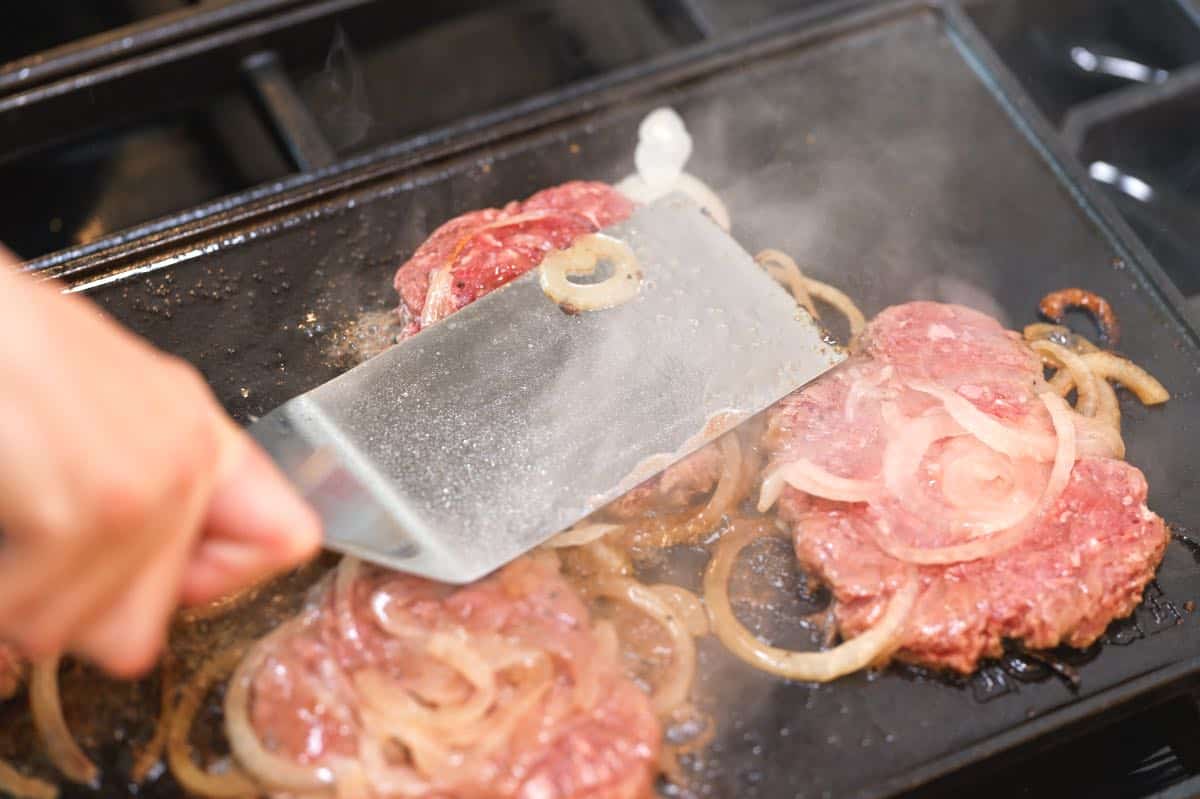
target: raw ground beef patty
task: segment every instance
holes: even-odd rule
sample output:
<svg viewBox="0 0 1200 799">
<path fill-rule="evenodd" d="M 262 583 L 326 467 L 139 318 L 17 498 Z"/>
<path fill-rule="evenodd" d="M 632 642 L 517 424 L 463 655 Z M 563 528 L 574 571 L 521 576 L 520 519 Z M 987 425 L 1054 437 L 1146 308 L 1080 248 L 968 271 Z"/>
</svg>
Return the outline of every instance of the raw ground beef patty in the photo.
<svg viewBox="0 0 1200 799">
<path fill-rule="evenodd" d="M 786 486 L 780 497 L 780 516 L 793 527 L 797 555 L 803 568 L 823 580 L 836 596 L 838 628 L 847 639 L 877 623 L 909 566 L 880 547 L 942 548 L 985 539 L 989 531 L 974 527 L 984 504 L 1040 496 L 1051 469 L 1047 459 L 1000 454 L 970 436 L 920 435 L 946 415 L 942 409 L 962 400 L 1010 429 L 1055 440 L 1048 408 L 1038 396 L 1047 389 L 1038 357 L 1017 336 L 983 314 L 961 307 L 931 303 L 912 303 L 888 308 L 872 321 L 850 363 L 783 401 L 771 411 L 766 441 L 773 467 L 803 459 L 828 474 L 854 481 L 851 488 L 878 485 L 880 490 L 861 501 L 833 501 Z M 967 562 L 918 566 L 921 590 L 896 654 L 900 659 L 965 672 L 973 671 L 981 658 L 1000 655 L 1004 639 L 1020 639 L 1031 648 L 1090 645 L 1112 620 L 1133 612 L 1169 541 L 1163 520 L 1146 507 L 1147 484 L 1140 470 L 1111 456 L 1091 433 L 1092 420 L 1071 412 L 1079 448 L 1064 488 L 1052 503 L 1039 502 L 1022 522 L 1026 531 L 1011 549 Z M 976 503 L 954 503 L 963 496 L 976 496 Z M 963 480 L 979 481 L 964 494 Z"/>
<path fill-rule="evenodd" d="M 469 586 L 456 587 L 347 562 L 306 613 L 257 644 L 234 678 L 246 694 L 247 714 L 256 743 L 241 746 L 230 727 L 234 751 L 245 765 L 264 761 L 246 755 L 259 745 L 289 768 L 326 769 L 338 782 L 338 795 L 370 797 L 414 796 L 447 799 L 643 799 L 651 794 L 662 733 L 648 696 L 623 674 L 614 633 L 594 625 L 579 595 L 565 582 L 553 562 L 528 556 Z M 270 765 L 259 777 L 271 785 L 278 769 Z"/>
</svg>

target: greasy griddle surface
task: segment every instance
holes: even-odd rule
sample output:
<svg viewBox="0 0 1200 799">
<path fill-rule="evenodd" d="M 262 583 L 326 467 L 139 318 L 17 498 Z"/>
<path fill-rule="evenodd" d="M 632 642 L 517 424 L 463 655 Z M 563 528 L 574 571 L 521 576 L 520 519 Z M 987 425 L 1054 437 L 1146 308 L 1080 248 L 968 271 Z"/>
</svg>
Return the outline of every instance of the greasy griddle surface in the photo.
<svg viewBox="0 0 1200 799">
<path fill-rule="evenodd" d="M 1200 401 L 1193 393 L 1198 360 L 1132 266 L 1123 263 L 967 65 L 935 15 L 917 13 L 858 32 L 741 63 L 646 101 L 627 102 L 618 109 L 359 195 L 297 225 L 261 231 L 257 239 L 230 243 L 214 253 L 96 293 L 97 298 L 119 319 L 202 368 L 228 407 L 243 420 L 333 376 L 349 362 L 331 354 L 359 313 L 393 306 L 392 270 L 438 223 L 461 211 L 504 202 L 571 178 L 618 179 L 631 170 L 636 125 L 647 109 L 668 102 L 684 114 L 696 143 L 690 169 L 713 184 L 730 205 L 736 237 L 751 251 L 770 246 L 790 252 L 815 276 L 846 289 L 870 315 L 887 305 L 920 297 L 983 304 L 1014 328 L 1032 320 L 1039 296 L 1053 289 L 1082 284 L 1110 298 L 1121 316 L 1126 337 L 1121 348 L 1161 378 L 1175 395 L 1166 408 L 1147 410 L 1122 397 L 1129 460 L 1146 470 L 1152 507 L 1175 524 L 1200 525 L 1195 497 Z M 1065 718 L 1073 708 L 1099 709 L 1105 690 L 1200 654 L 1200 621 L 1185 612 L 1170 612 L 1200 594 L 1200 570 L 1187 550 L 1173 542 L 1159 576 L 1165 611 L 1139 610 L 1140 627 L 1124 625 L 1120 645 L 1107 645 L 1083 667 L 1077 694 L 1061 680 L 1009 684 L 1001 690 L 981 691 L 981 678 L 960 687 L 895 671 L 855 675 L 827 686 L 785 685 L 735 662 L 710 642 L 703 647 L 699 694 L 722 709 L 718 741 L 696 775 L 698 793 L 726 797 L 884 796 L 931 774 L 984 757 L 995 742 L 1016 743 L 1047 718 Z M 66 677 L 72 720 L 87 712 L 79 692 L 95 696 L 95 677 Z"/>
</svg>

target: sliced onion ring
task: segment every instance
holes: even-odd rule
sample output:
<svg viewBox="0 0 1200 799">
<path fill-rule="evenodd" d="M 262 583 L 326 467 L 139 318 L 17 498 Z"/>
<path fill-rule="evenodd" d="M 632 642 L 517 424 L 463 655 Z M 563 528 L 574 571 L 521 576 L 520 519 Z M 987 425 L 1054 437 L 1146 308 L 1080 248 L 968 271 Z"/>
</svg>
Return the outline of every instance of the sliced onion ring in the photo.
<svg viewBox="0 0 1200 799">
<path fill-rule="evenodd" d="M 759 512 L 765 512 L 774 504 L 782 493 L 785 484 L 811 495 L 837 501 L 855 503 L 870 501 L 879 495 L 880 487 L 876 481 L 839 477 L 805 459 L 797 459 L 777 467 L 764 479 L 758 506 Z"/>
<path fill-rule="evenodd" d="M 1015 480 L 1010 502 L 983 504 L 977 502 L 949 502 L 957 507 L 952 519 L 946 506 L 927 504 L 919 482 L 920 469 L 926 453 L 936 442 L 949 438 L 964 437 L 964 430 L 946 414 L 940 414 L 905 420 L 888 444 L 884 454 L 884 481 L 889 493 L 910 512 L 923 518 L 944 518 L 954 525 L 966 529 L 974 536 L 989 535 L 1014 526 L 1027 518 L 1039 506 L 1039 485 L 1024 485 Z M 977 446 L 1019 469 L 1021 464 L 1012 462 L 1005 456 L 978 442 Z M 942 482 L 943 493 L 954 483 L 954 475 L 944 474 Z"/>
<path fill-rule="evenodd" d="M 737 525 L 722 537 L 705 573 L 704 595 L 716 635 L 728 649 L 741 659 L 759 669 L 787 679 L 814 682 L 828 682 L 882 661 L 894 651 L 917 597 L 919 585 L 915 569 L 908 569 L 904 582 L 893 595 L 881 620 L 867 631 L 829 650 L 811 652 L 786 650 L 763 643 L 739 621 L 733 611 L 728 594 L 728 583 L 738 555 L 744 547 L 765 534 L 759 525 Z"/>
<path fill-rule="evenodd" d="M 626 577 L 612 576 L 600 576 L 586 586 L 592 594 L 631 605 L 655 620 L 665 628 L 671 640 L 671 666 L 654 691 L 652 701 L 656 714 L 664 716 L 683 704 L 689 696 L 694 675 L 696 654 L 692 634 L 685 619 L 677 614 L 669 601 L 655 588 Z"/>
<path fill-rule="evenodd" d="M 914 390 L 930 395 L 941 401 L 946 411 L 954 421 L 985 444 L 998 452 L 1014 457 L 1048 461 L 1055 457 L 1055 440 L 1050 436 L 1040 433 L 1012 428 L 977 408 L 973 403 L 956 392 L 934 383 L 923 381 L 910 381 L 907 385 Z"/>
<path fill-rule="evenodd" d="M 961 544 L 937 548 L 926 548 L 907 546 L 894 541 L 886 524 L 881 519 L 879 524 L 872 525 L 875 540 L 880 549 L 892 557 L 912 564 L 925 565 L 944 565 L 975 560 L 1000 554 L 1020 543 L 1031 530 L 1036 519 L 1054 504 L 1067 486 L 1077 455 L 1075 429 L 1071 410 L 1063 399 L 1049 391 L 1039 395 L 1050 413 L 1057 439 L 1054 463 L 1036 511 L 1026 522 L 1002 531 Z"/>
<path fill-rule="evenodd" d="M 540 284 L 545 294 L 569 313 L 607 309 L 626 303 L 635 297 L 640 290 L 642 273 L 635 254 L 625 242 L 603 234 L 589 234 L 578 238 L 570 248 L 553 252 L 546 256 L 540 267 Z M 601 260 L 608 260 L 612 266 L 612 274 L 600 283 L 578 284 L 569 280 L 567 276 L 593 274 Z"/>
</svg>

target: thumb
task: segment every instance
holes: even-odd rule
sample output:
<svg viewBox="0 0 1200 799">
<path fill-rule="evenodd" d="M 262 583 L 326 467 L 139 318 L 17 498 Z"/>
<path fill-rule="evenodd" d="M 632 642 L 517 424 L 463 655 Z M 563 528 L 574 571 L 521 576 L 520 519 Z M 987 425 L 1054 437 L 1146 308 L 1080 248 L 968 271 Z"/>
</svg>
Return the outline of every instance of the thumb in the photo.
<svg viewBox="0 0 1200 799">
<path fill-rule="evenodd" d="M 266 454 L 239 428 L 230 423 L 227 428 L 221 469 L 202 528 L 200 540 L 185 573 L 181 594 L 184 604 L 203 604 L 251 586 L 301 564 L 316 554 L 321 542 L 321 521 L 286 480 Z"/>
</svg>

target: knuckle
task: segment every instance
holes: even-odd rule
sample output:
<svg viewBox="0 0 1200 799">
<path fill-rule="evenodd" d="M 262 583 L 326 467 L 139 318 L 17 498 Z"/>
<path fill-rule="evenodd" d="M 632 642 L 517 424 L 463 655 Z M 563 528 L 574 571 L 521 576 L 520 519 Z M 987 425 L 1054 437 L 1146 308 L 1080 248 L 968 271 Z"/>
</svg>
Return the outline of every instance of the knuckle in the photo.
<svg viewBox="0 0 1200 799">
<path fill-rule="evenodd" d="M 155 509 L 156 499 L 155 482 L 159 479 L 140 468 L 115 470 L 99 478 L 98 484 L 93 490 L 91 519 L 94 527 L 107 534 L 120 535 L 133 532 L 144 526 Z"/>
<path fill-rule="evenodd" d="M 164 643 L 164 636 L 156 630 L 144 630 L 130 636 L 110 652 L 102 654 L 99 658 L 103 666 L 115 676 L 122 679 L 136 679 L 144 676 L 154 667 Z"/>
</svg>

